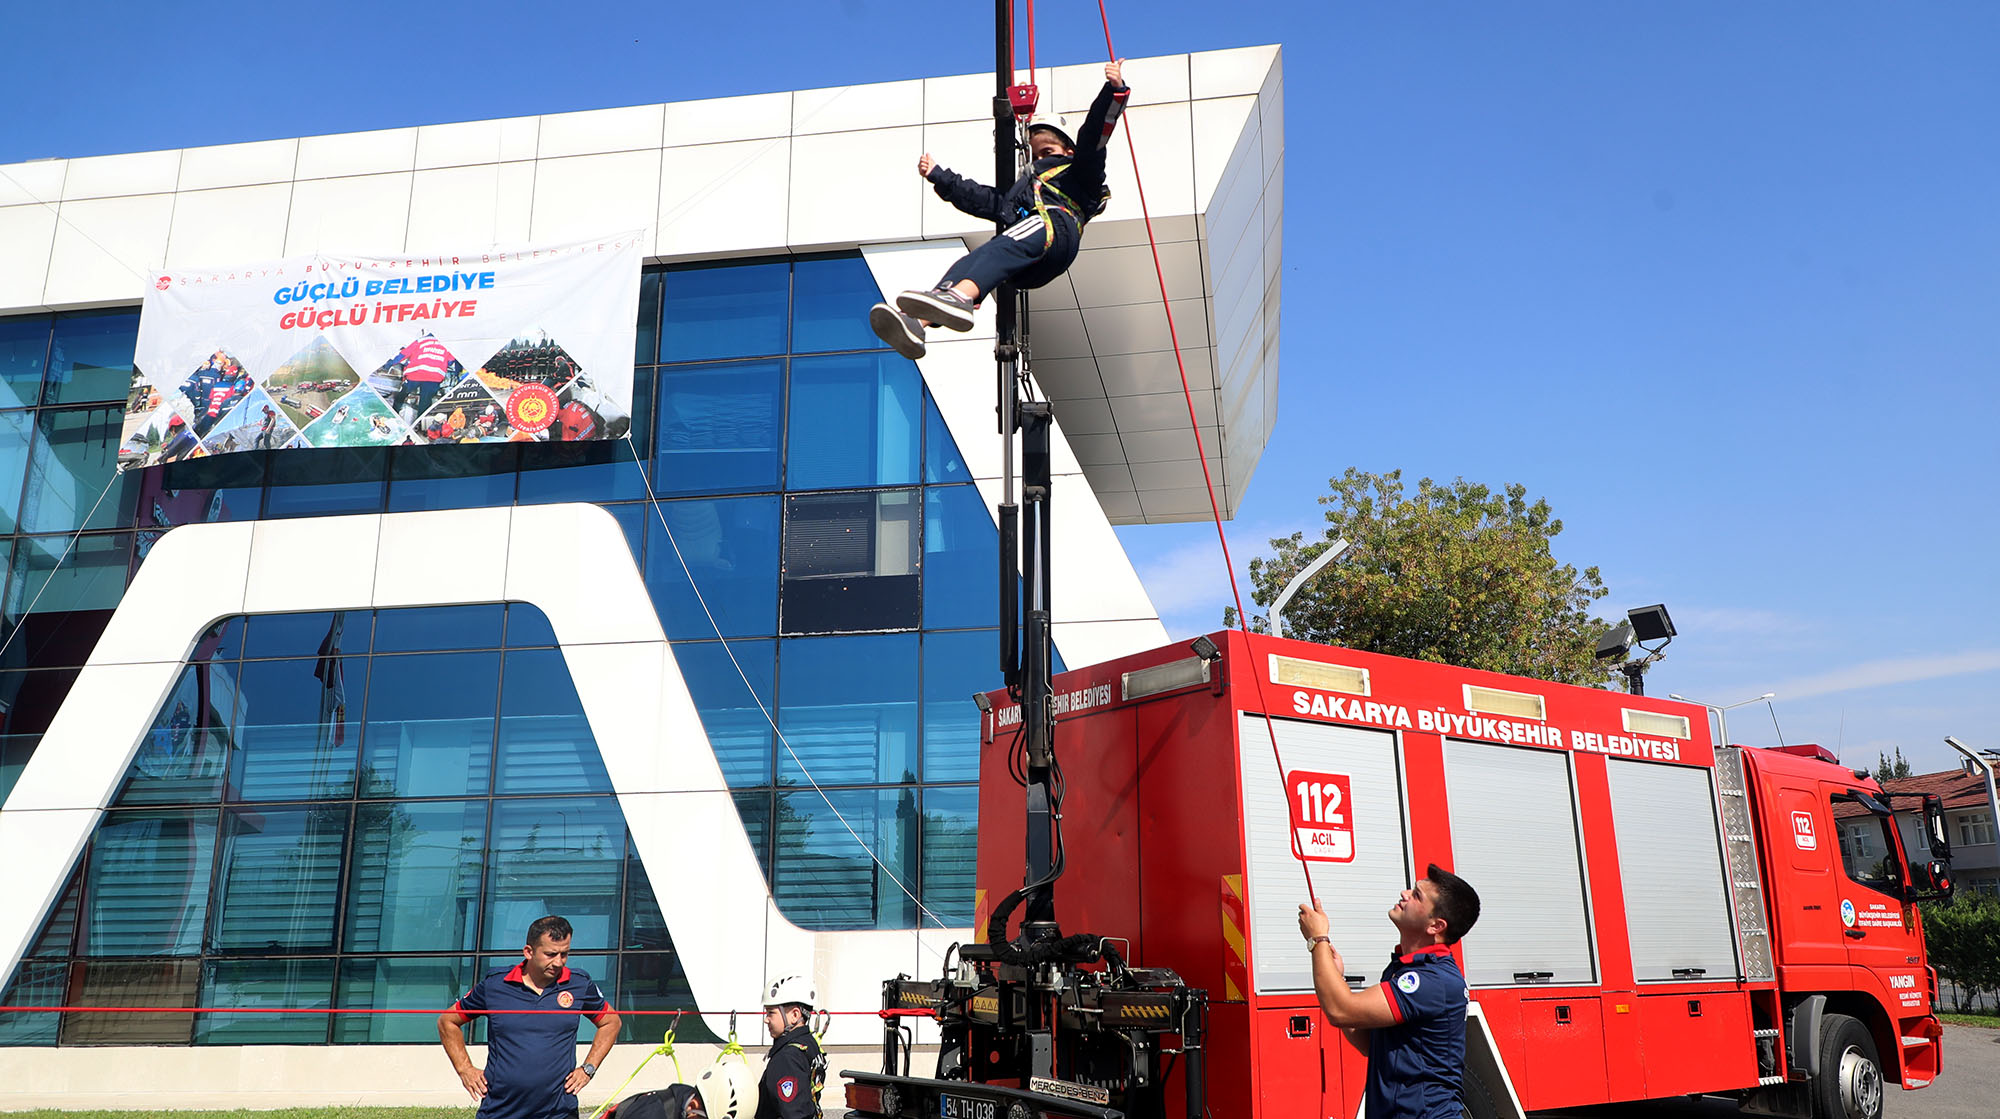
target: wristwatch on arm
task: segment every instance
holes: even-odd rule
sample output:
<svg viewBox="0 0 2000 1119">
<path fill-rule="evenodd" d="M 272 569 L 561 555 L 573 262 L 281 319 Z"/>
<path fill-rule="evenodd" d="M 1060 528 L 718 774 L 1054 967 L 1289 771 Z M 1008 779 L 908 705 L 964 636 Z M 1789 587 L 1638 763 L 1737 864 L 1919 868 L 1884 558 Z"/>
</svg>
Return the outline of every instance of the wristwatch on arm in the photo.
<svg viewBox="0 0 2000 1119">
<path fill-rule="evenodd" d="M 586 1062 L 579 1066 L 588 1078 L 593 1078 L 598 1070 L 598 1066 L 590 1062 Z"/>
</svg>

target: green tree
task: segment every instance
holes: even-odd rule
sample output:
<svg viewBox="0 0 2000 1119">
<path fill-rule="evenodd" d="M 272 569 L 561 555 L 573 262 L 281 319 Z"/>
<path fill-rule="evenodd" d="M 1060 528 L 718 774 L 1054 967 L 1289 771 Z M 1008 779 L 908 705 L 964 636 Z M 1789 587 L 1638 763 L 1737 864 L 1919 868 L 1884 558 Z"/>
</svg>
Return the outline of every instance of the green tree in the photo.
<svg viewBox="0 0 2000 1119">
<path fill-rule="evenodd" d="M 2000 901 L 1974 894 L 1961 894 L 1949 904 L 1927 903 L 1921 905 L 1929 964 L 1944 978 L 1956 988 L 1955 1009 L 1962 1011 L 1977 1003 L 1980 992 L 2000 992 Z"/>
<path fill-rule="evenodd" d="M 1886 781 L 1897 778 L 1905 778 L 1912 775 L 1912 768 L 1900 751 L 1900 746 L 1896 746 L 1893 760 L 1888 754 L 1878 752 L 1878 765 L 1875 771 L 1875 777 L 1880 781 Z"/>
<path fill-rule="evenodd" d="M 1303 532 L 1270 541 L 1273 553 L 1250 561 L 1253 601 L 1267 608 L 1291 578 L 1340 537 L 1350 542 L 1350 550 L 1298 592 L 1285 613 L 1286 635 L 1370 651 L 1577 684 L 1600 684 L 1609 677 L 1609 665 L 1593 658 L 1594 643 L 1607 627 L 1588 607 L 1607 593 L 1595 566 L 1581 570 L 1553 559 L 1549 544 L 1563 527 L 1544 499 L 1527 500 L 1525 486 L 1510 483 L 1501 493 L 1461 478 L 1447 484 L 1421 478 L 1414 494 L 1406 493 L 1400 470 L 1380 475 L 1349 468 L 1320 499 L 1328 527 L 1312 541 Z M 1253 617 L 1253 628 L 1268 632 L 1268 617 Z M 1225 613 L 1226 624 L 1235 625 L 1233 608 Z"/>
</svg>

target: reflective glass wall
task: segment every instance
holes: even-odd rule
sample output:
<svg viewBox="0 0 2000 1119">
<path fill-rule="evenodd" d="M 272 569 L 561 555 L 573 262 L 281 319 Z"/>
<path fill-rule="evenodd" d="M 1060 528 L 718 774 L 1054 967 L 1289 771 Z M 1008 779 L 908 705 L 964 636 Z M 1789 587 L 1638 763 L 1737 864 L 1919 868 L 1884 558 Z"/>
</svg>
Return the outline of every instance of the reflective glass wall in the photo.
<svg viewBox="0 0 2000 1119">
<path fill-rule="evenodd" d="M 866 326 L 866 308 L 881 297 L 862 259 L 849 255 L 654 269 L 643 277 L 632 438 L 604 444 L 470 445 L 231 454 L 113 476 L 137 314 L 126 310 L 0 320 L 0 624 L 0 642 L 19 631 L 0 663 L 0 796 L 33 749 L 145 552 L 171 526 L 194 522 L 580 501 L 604 506 L 622 523 L 775 894 L 788 918 L 810 928 L 893 928 L 932 923 L 846 831 L 835 810 L 946 925 L 970 923 L 978 718 L 969 695 L 998 685 L 993 524 L 914 365 L 882 347 Z M 516 796 L 504 742 L 487 773 L 462 772 L 434 735 L 416 756 L 394 759 L 411 797 Z M 310 763 L 237 774 L 245 797 L 317 797 Z M 423 647 L 464 680 L 503 644 Z M 229 855 L 245 848 L 225 812 L 204 828 L 159 822 Z M 304 688 L 262 664 L 285 657 L 243 649 L 244 687 Z M 518 694 L 498 701 L 503 737 L 510 720 L 557 719 Z M 318 818 L 310 812 L 289 822 L 299 840 Z M 46 966 L 16 984 L 51 981 Z M 576 751 L 570 739 L 541 748 Z M 401 917 L 385 917 L 392 941 Z"/>
</svg>

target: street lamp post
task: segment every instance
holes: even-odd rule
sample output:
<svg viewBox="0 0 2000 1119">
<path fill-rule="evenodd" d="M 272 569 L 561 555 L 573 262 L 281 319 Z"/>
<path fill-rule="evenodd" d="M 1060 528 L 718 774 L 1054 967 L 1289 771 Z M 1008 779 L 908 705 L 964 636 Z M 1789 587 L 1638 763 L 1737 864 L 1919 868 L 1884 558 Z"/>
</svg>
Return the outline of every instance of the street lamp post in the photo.
<svg viewBox="0 0 2000 1119">
<path fill-rule="evenodd" d="M 1725 705 L 1716 705 L 1693 699 L 1674 693 L 1669 693 L 1669 698 L 1702 705 L 1716 716 L 1721 744 L 1725 746 L 1729 745 L 1729 738 L 1726 727 L 1726 711 L 1734 708 L 1771 700 L 1776 694 L 1767 692 L 1759 696 Z"/>
<path fill-rule="evenodd" d="M 1290 580 L 1274 601 L 1270 613 L 1274 636 L 1284 637 L 1282 615 L 1283 611 L 1299 588 L 1350 547 L 1345 538 L 1336 540 L 1324 551 Z"/>
<path fill-rule="evenodd" d="M 1989 811 L 1989 819 L 1995 838 L 1996 850 L 2000 850 L 2000 791 L 1996 791 L 1996 782 L 1994 766 L 1984 755 L 1965 746 L 1952 736 L 1945 736 L 1945 743 L 1965 757 L 1984 774 Z"/>
</svg>

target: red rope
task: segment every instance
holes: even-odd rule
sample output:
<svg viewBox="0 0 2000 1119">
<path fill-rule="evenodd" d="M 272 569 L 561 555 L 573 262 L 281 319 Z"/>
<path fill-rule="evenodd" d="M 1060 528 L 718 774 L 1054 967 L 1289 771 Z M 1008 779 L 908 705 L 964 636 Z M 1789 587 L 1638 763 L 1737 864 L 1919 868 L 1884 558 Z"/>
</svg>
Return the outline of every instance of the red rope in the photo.
<svg viewBox="0 0 2000 1119">
<path fill-rule="evenodd" d="M 450 1013 L 453 1009 L 403 1008 L 390 1009 L 358 1008 L 183 1006 L 136 1006 L 0 1005 L 0 1013 L 170 1013 L 391 1015 L 438 1015 Z M 711 1016 L 734 1014 L 754 1018 L 761 1017 L 763 1011 L 703 1010 L 621 1010 L 606 1008 L 622 1016 L 652 1016 L 697 1014 Z M 469 1019 L 485 1016 L 566 1014 L 583 1015 L 589 1012 L 572 1009 L 512 1009 L 507 1010 L 457 1011 Z M 895 1010 L 824 1010 L 817 1013 L 839 1016 L 858 1015 L 884 1017 L 934 1014 L 930 1009 L 899 1009 Z"/>
<path fill-rule="evenodd" d="M 1160 256 L 1139 169 L 1132 127 L 1128 120 L 1125 131 L 1138 195 L 1170 336 L 1211 511 L 1224 561 L 1239 627 L 1248 642 L 1250 632 L 1240 593 L 1199 426 L 1198 414 L 1195 407 L 1174 320 Z M 1266 712 L 1264 719 L 1281 784 L 1286 773 L 1263 692 L 1263 673 L 1252 671 L 1251 676 L 1261 706 Z M 1292 837 L 1292 851 L 1299 858 L 1310 898 L 1317 905 L 1316 893 L 1294 829 Z M 1108 56 L 1116 60 L 1105 0 L 1098 0 Z"/>
<path fill-rule="evenodd" d="M 1024 0 L 1025 6 L 1028 41 L 1028 57 L 1029 79 L 1031 83 L 1035 81 L 1036 75 L 1036 45 L 1034 23 L 1034 0 Z"/>
</svg>

